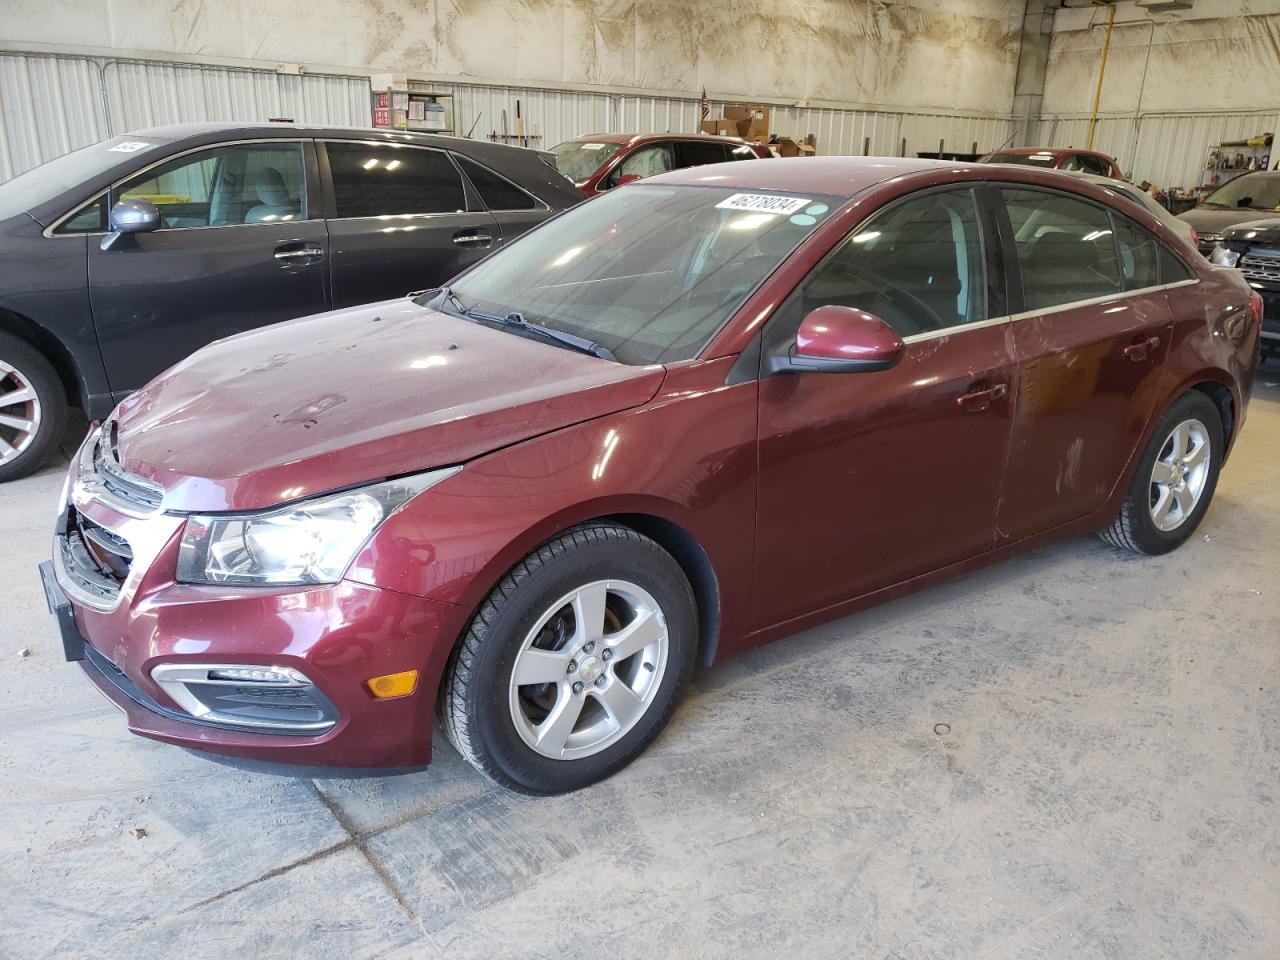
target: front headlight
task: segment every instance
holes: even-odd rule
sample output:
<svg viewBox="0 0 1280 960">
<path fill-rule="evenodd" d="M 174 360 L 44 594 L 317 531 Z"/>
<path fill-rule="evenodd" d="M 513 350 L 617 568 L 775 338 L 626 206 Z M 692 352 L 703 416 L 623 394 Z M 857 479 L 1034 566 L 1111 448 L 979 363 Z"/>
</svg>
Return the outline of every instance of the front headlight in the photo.
<svg viewBox="0 0 1280 960">
<path fill-rule="evenodd" d="M 1228 267 L 1236 267 L 1241 257 L 1241 253 L 1224 246 L 1219 242 L 1211 252 L 1209 259 L 1212 264 Z"/>
<path fill-rule="evenodd" d="M 378 526 L 411 498 L 462 469 L 451 467 L 312 499 L 266 512 L 236 515 L 189 516 L 185 526 L 179 550 L 176 579 L 182 583 L 274 586 L 336 583 Z"/>
</svg>

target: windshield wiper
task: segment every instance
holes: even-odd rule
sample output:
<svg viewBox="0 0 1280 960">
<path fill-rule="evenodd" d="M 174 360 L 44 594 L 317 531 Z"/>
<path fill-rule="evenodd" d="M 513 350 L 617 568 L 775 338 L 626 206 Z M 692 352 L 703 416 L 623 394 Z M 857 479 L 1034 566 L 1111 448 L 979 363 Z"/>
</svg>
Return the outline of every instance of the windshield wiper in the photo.
<svg viewBox="0 0 1280 960">
<path fill-rule="evenodd" d="M 488 314 L 473 308 L 468 309 L 464 308 L 462 312 L 466 317 L 503 326 L 511 329 L 528 332 L 571 349 L 611 361 L 616 362 L 616 357 L 607 347 L 585 338 L 526 320 L 520 312 L 513 311 L 505 315 Z M 446 291 L 446 297 L 456 304 L 460 304 L 450 291 Z"/>
<path fill-rule="evenodd" d="M 617 363 L 615 355 L 606 347 L 594 341 L 526 320 L 521 313 L 513 311 L 505 315 L 489 314 L 474 308 L 466 308 L 447 285 L 423 294 L 438 308 L 444 308 L 460 316 L 536 335 L 562 346 Z"/>
</svg>

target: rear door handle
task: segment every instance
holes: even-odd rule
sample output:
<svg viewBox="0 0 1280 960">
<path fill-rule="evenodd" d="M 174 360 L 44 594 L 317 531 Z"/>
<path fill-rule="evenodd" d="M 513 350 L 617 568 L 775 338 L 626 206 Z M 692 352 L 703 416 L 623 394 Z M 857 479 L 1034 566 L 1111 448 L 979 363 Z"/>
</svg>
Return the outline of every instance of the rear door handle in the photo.
<svg viewBox="0 0 1280 960">
<path fill-rule="evenodd" d="M 277 245 L 272 256 L 283 266 L 290 266 L 305 265 L 322 259 L 324 254 L 323 248 L 316 244 L 303 241 L 287 241 Z"/>
<path fill-rule="evenodd" d="M 486 248 L 492 244 L 494 239 L 492 234 L 483 230 L 469 229 L 463 229 L 453 235 L 452 241 L 455 245 L 467 247 Z"/>
<path fill-rule="evenodd" d="M 1008 384 L 1001 383 L 968 392 L 957 399 L 957 405 L 968 412 L 981 412 L 987 410 L 992 403 L 1005 397 L 1008 392 Z"/>
<path fill-rule="evenodd" d="M 1124 348 L 1123 353 L 1126 358 L 1136 362 L 1146 359 L 1148 353 L 1158 348 L 1161 342 L 1160 337 L 1156 336 L 1152 336 L 1134 343 Z"/>
</svg>

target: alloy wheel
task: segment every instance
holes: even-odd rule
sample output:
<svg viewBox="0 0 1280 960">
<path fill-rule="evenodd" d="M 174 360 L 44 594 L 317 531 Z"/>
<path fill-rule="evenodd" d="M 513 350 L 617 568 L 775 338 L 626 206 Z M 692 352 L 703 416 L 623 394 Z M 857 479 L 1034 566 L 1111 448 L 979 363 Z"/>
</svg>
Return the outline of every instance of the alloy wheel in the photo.
<svg viewBox="0 0 1280 960">
<path fill-rule="evenodd" d="M 527 634 L 516 657 L 509 683 L 509 705 L 513 723 L 522 740 L 538 754 L 556 759 L 579 759 L 597 754 L 625 736 L 646 713 L 657 695 L 667 663 L 670 642 L 664 614 L 652 595 L 634 583 L 622 580 L 600 580 L 581 586 L 550 605 Z"/>
<path fill-rule="evenodd" d="M 0 464 L 11 462 L 21 455 L 34 441 L 38 433 L 42 419 L 41 404 L 31 379 L 20 370 L 0 359 Z"/>
<path fill-rule="evenodd" d="M 1212 454 L 1208 430 L 1200 420 L 1192 418 L 1178 423 L 1169 434 L 1152 468 L 1149 505 L 1151 518 L 1156 528 L 1164 532 L 1176 530 L 1191 516 L 1203 495 L 1209 475 Z"/>
</svg>

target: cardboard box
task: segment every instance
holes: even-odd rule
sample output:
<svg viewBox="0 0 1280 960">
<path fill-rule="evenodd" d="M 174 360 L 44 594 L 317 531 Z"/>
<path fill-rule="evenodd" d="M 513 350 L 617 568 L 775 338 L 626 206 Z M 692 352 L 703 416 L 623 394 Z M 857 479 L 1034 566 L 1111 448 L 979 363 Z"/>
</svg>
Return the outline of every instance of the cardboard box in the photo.
<svg viewBox="0 0 1280 960">
<path fill-rule="evenodd" d="M 798 142 L 791 138 L 779 137 L 775 142 L 770 144 L 771 150 L 781 157 L 812 156 L 817 155 L 814 147 L 806 143 Z"/>
<path fill-rule="evenodd" d="M 710 135 L 735 137 L 739 136 L 737 121 L 721 118 L 701 121 L 700 128 L 702 132 Z"/>
<path fill-rule="evenodd" d="M 770 108 L 759 105 L 726 105 L 724 109 L 724 119 L 735 122 L 737 135 L 749 141 L 763 143 L 768 141 L 770 130 Z"/>
</svg>

